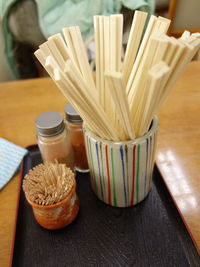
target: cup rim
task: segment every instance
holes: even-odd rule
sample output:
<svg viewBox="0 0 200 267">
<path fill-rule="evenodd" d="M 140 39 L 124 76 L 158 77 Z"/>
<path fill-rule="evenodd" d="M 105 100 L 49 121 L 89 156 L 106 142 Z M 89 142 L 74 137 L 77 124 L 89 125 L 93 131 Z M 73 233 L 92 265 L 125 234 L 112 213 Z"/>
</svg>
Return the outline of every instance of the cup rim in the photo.
<svg viewBox="0 0 200 267">
<path fill-rule="evenodd" d="M 74 182 L 74 183 L 71 190 L 67 196 L 65 198 L 58 202 L 54 204 L 48 205 L 40 205 L 34 202 L 27 197 L 26 192 L 25 195 L 26 199 L 30 205 L 34 208 L 46 210 L 50 209 L 54 209 L 60 206 L 62 206 L 62 204 L 69 201 L 69 200 L 75 192 L 76 190 L 76 182 Z"/>
<path fill-rule="evenodd" d="M 157 115 L 154 115 L 152 122 L 152 124 L 150 130 L 144 135 L 140 137 L 136 138 L 132 140 L 124 141 L 113 141 L 104 139 L 98 136 L 91 131 L 85 123 L 83 124 L 83 128 L 85 132 L 89 133 L 89 136 L 97 141 L 102 142 L 109 145 L 124 145 L 135 144 L 139 143 L 144 140 L 148 137 L 152 135 L 157 129 L 158 125 L 158 119 Z"/>
</svg>

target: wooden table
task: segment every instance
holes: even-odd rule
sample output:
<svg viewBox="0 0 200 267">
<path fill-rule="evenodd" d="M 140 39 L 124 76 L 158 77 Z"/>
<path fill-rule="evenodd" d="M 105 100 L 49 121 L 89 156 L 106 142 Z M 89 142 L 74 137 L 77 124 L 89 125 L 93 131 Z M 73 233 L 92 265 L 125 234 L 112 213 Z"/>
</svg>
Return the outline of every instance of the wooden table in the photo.
<svg viewBox="0 0 200 267">
<path fill-rule="evenodd" d="M 192 62 L 188 67 L 186 71 L 176 85 L 176 86 L 169 96 L 166 102 L 163 106 L 159 114 L 160 124 L 158 143 L 158 147 L 156 159 L 157 164 L 166 184 L 184 222 L 196 246 L 199 253 L 200 253 L 200 61 L 196 62 Z"/>
<path fill-rule="evenodd" d="M 172 151 L 172 155 L 177 156 L 182 156 L 181 149 L 184 145 L 186 158 L 184 162 L 178 161 L 177 174 L 183 166 L 184 175 L 186 173 L 185 179 L 189 179 L 185 190 L 191 187 L 196 191 L 200 186 L 200 182 L 192 178 L 199 176 L 197 172 L 200 168 L 198 157 L 195 157 L 196 150 L 189 149 L 190 143 L 187 142 L 187 147 L 183 137 L 193 136 L 198 134 L 194 127 L 198 121 L 198 111 L 200 108 L 197 104 L 197 98 L 200 93 L 199 86 L 200 78 L 199 74 L 200 70 L 200 63 L 195 62 L 189 65 L 188 69 L 174 89 L 173 96 L 168 99 L 168 104 L 165 105 L 159 115 L 160 119 L 160 130 L 158 146 L 157 161 L 160 170 L 164 176 L 167 185 L 171 192 L 170 183 L 173 189 L 174 183 L 169 182 L 174 179 L 166 170 L 166 164 L 171 164 L 173 158 L 168 151 Z M 44 111 L 53 110 L 63 112 L 63 108 L 66 103 L 65 99 L 49 78 L 38 79 L 4 83 L 0 83 L 0 97 L 1 101 L 0 110 L 0 136 L 16 144 L 24 147 L 36 143 L 34 120 L 37 115 Z M 18 173 L 0 193 L 0 260 L 1 266 L 8 266 L 10 259 L 14 234 L 19 182 L 19 175 Z M 198 204 L 195 209 L 185 209 L 184 215 L 197 244 L 199 247 L 200 229 L 198 223 L 200 221 L 198 211 Z M 184 116 L 185 111 L 180 109 L 181 102 L 180 99 L 187 101 L 189 110 L 196 110 L 196 119 L 191 116 L 190 127 L 188 132 L 188 120 L 185 120 L 186 115 Z M 198 138 L 191 141 L 195 147 L 199 152 Z M 181 129 L 175 121 L 175 118 L 181 120 L 182 124 L 186 125 Z M 175 115 L 170 106 L 175 104 L 176 113 Z M 195 195 L 196 201 L 200 202 L 199 192 Z M 191 202 L 194 208 L 195 202 Z M 194 170 L 197 171 L 194 177 Z M 176 147 L 175 152 L 172 147 Z M 195 102 L 194 106 L 190 104 Z M 170 156 L 166 159 L 166 155 Z M 187 166 L 185 164 L 187 158 Z M 174 139 L 173 143 L 171 139 Z"/>
</svg>

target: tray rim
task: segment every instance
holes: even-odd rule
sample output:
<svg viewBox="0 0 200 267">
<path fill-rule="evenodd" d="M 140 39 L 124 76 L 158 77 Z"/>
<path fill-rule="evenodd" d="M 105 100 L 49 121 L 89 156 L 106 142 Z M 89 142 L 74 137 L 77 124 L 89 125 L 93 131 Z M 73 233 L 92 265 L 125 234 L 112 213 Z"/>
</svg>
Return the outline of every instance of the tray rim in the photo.
<svg viewBox="0 0 200 267">
<path fill-rule="evenodd" d="M 17 187 L 17 206 L 15 212 L 14 219 L 15 217 L 14 221 L 13 238 L 12 237 L 11 249 L 10 254 L 9 267 L 12 267 L 14 251 L 16 236 L 17 228 L 17 224 L 19 209 L 20 194 L 21 188 L 22 177 L 24 164 L 24 160 L 26 156 L 27 156 L 30 151 L 31 148 L 37 146 L 37 144 L 33 144 L 26 147 L 26 148 L 28 151 L 28 152 L 23 158 L 20 164 L 19 175 L 19 179 Z"/>
</svg>

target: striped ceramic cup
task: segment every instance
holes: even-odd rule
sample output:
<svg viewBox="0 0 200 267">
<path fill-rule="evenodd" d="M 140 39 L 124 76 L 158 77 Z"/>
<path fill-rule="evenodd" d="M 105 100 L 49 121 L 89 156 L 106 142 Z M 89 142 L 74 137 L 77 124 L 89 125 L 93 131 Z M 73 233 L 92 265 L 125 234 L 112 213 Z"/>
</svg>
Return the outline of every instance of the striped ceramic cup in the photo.
<svg viewBox="0 0 200 267">
<path fill-rule="evenodd" d="M 148 194 L 150 190 L 152 181 L 152 176 L 156 144 L 156 139 L 158 123 L 157 117 L 155 115 L 150 129 L 148 133 L 142 137 L 136 139 L 132 141 L 122 142 L 115 142 L 104 140 L 94 134 L 84 125 L 84 132 L 88 163 L 89 165 L 92 189 L 100 200 L 110 205 L 118 207 L 126 207 L 134 205 L 143 200 Z"/>
</svg>

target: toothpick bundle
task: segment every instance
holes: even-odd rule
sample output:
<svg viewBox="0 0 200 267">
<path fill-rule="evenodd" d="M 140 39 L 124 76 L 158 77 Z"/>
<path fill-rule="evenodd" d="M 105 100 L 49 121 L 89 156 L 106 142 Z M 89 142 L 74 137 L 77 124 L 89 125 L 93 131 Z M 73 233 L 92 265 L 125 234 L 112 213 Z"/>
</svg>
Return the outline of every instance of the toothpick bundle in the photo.
<svg viewBox="0 0 200 267">
<path fill-rule="evenodd" d="M 170 25 L 170 20 L 160 17 L 151 16 L 148 24 L 146 23 L 147 13 L 139 11 L 135 11 L 124 58 L 122 61 L 122 47 L 123 15 L 99 16 L 94 16 L 94 29 L 96 60 L 96 82 L 94 82 L 92 73 L 87 58 L 86 52 L 79 28 L 75 27 L 63 28 L 63 36 L 60 34 L 53 35 L 43 44 L 39 48 L 35 53 L 36 56 L 64 95 L 79 113 L 92 132 L 104 139 L 116 141 L 124 141 L 133 139 L 142 136 L 148 132 L 152 119 L 172 89 L 175 83 L 182 73 L 186 66 L 199 50 L 200 46 L 200 33 L 191 34 L 186 30 L 180 39 L 176 39 L 165 35 Z"/>
<path fill-rule="evenodd" d="M 57 203 L 66 198 L 72 189 L 75 182 L 74 173 L 68 168 L 67 168 L 65 164 L 53 163 L 46 163 L 44 164 L 40 164 L 33 168 L 29 172 L 25 177 L 23 181 L 23 189 L 26 194 L 27 198 L 37 204 L 42 205 L 51 205 Z"/>
</svg>

